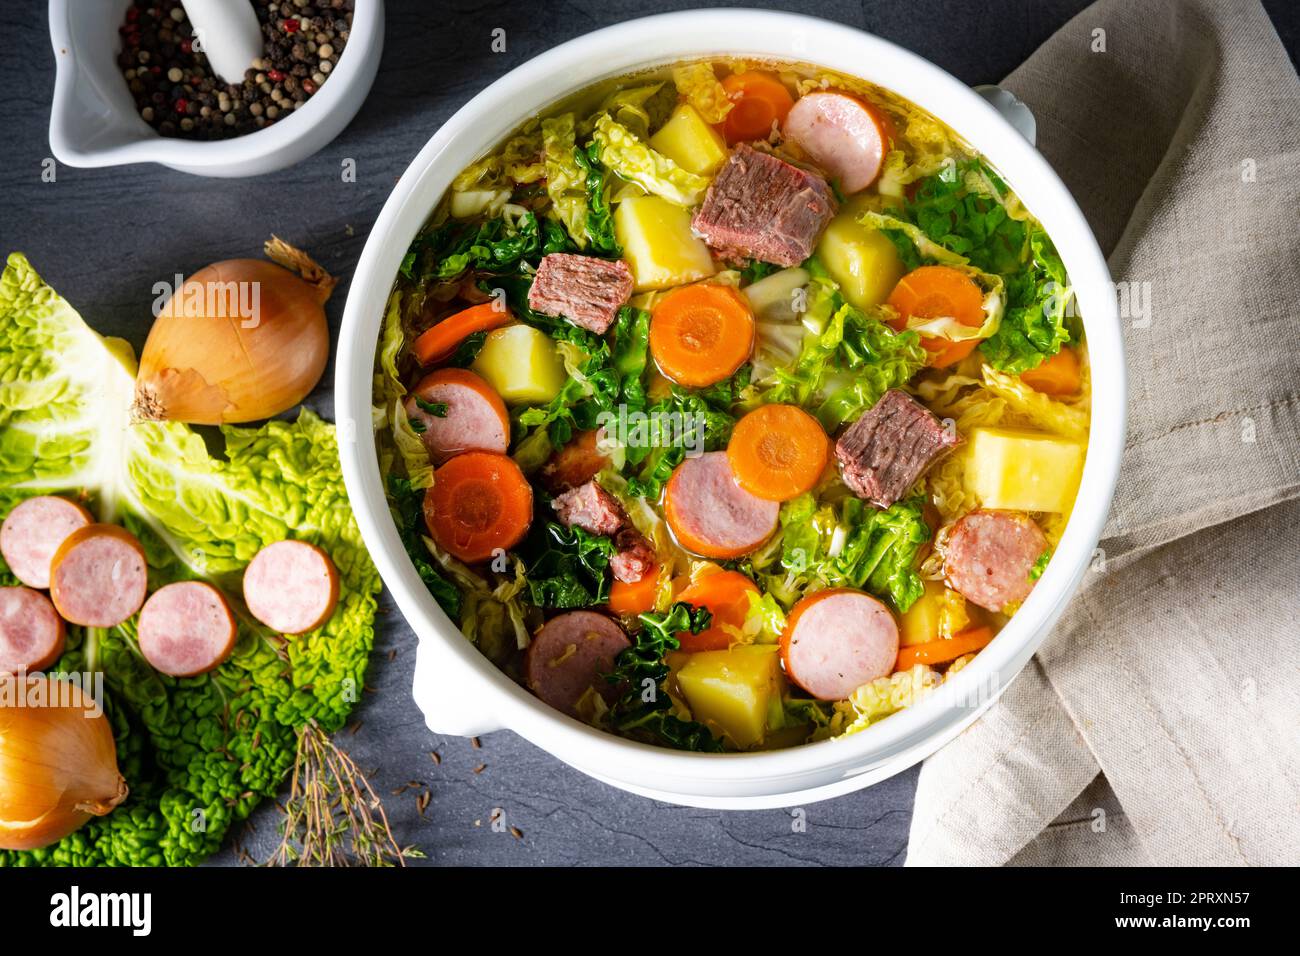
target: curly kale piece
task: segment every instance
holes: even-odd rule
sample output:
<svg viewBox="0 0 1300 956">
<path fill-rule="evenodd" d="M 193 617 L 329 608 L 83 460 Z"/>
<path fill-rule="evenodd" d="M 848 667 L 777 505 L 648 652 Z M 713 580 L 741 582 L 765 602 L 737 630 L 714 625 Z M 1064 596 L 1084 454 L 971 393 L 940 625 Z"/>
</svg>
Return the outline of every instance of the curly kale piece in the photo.
<svg viewBox="0 0 1300 956">
<path fill-rule="evenodd" d="M 389 498 L 403 544 L 417 572 L 431 594 L 452 621 L 460 620 L 462 596 L 458 588 L 444 577 L 431 561 L 422 537 L 426 530 L 422 513 L 424 489 L 415 488 L 408 479 L 393 475 L 389 475 Z"/>
<path fill-rule="evenodd" d="M 574 246 L 561 224 L 528 211 L 516 219 L 503 215 L 475 224 L 452 220 L 424 231 L 413 241 L 400 266 L 401 276 L 416 282 L 444 281 L 458 278 L 473 269 L 491 274 L 516 272 L 524 262 L 534 267 L 545 255 L 555 252 L 573 251 Z"/>
<path fill-rule="evenodd" d="M 546 522 L 544 526 L 536 529 L 526 542 L 523 551 L 528 560 L 527 587 L 532 604 L 546 608 L 580 608 L 604 603 L 608 598 L 610 586 L 609 561 L 614 552 L 614 545 L 609 537 L 590 533 L 578 526 L 568 527 L 556 522 Z"/>
<path fill-rule="evenodd" d="M 576 163 L 585 172 L 585 185 L 588 196 L 588 209 L 585 228 L 593 253 L 612 258 L 622 255 L 615 234 L 612 211 L 609 199 L 609 172 L 599 161 L 599 145 L 593 142 L 586 149 L 575 147 L 573 157 Z"/>
<path fill-rule="evenodd" d="M 712 616 L 707 608 L 677 602 L 664 613 L 649 612 L 638 615 L 643 628 L 635 635 L 633 645 L 622 652 L 615 663 L 615 669 L 605 678 L 611 683 L 624 688 L 623 694 L 611 707 L 608 718 L 611 727 L 630 736 L 649 740 L 675 749 L 705 752 L 722 752 L 722 743 L 702 723 L 682 719 L 671 713 L 673 703 L 664 686 L 670 670 L 664 660 L 666 653 L 681 648 L 676 634 L 685 631 L 697 634 L 710 625 Z"/>
<path fill-rule="evenodd" d="M 1014 198 L 1007 184 L 982 159 L 970 159 L 951 165 L 919 181 L 902 214 L 918 226 L 930 240 L 963 257 L 980 270 L 1001 276 L 1006 289 L 1005 312 L 998 328 L 979 348 L 993 368 L 1014 374 L 1035 368 L 1072 340 L 1069 320 L 1073 311 L 1073 292 L 1061 257 L 1040 225 L 1009 214 L 1007 203 Z M 913 242 L 896 229 L 886 231 L 909 271 L 923 263 Z"/>
</svg>

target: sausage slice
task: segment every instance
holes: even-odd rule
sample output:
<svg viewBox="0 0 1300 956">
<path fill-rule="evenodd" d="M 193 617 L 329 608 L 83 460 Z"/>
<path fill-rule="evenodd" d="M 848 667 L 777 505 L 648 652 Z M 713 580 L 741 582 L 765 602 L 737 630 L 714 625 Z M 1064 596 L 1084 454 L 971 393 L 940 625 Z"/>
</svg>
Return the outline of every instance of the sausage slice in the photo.
<svg viewBox="0 0 1300 956">
<path fill-rule="evenodd" d="M 1026 514 L 1011 511 L 977 510 L 966 515 L 955 523 L 947 539 L 944 567 L 948 582 L 968 600 L 991 611 L 1000 611 L 1027 598 L 1036 583 L 1029 577 L 1033 566 L 1049 546 L 1046 538 L 1036 522 Z"/>
<path fill-rule="evenodd" d="M 71 533 L 92 523 L 94 519 L 88 511 L 78 504 L 56 496 L 37 496 L 23 501 L 13 508 L 0 527 L 0 553 L 12 572 L 23 584 L 36 589 L 47 589 L 50 584 L 50 564 L 55 552 Z"/>
<path fill-rule="evenodd" d="M 827 589 L 803 598 L 792 609 L 780 642 L 783 661 L 788 676 L 805 691 L 822 700 L 844 700 L 860 686 L 891 673 L 898 655 L 899 637 L 896 621 L 886 606 L 871 595 L 851 589 Z"/>
<path fill-rule="evenodd" d="M 66 637 L 65 625 L 50 601 L 44 594 L 26 587 L 0 587 L 0 673 L 18 673 L 39 671 L 53 664 L 63 653 Z"/>
<path fill-rule="evenodd" d="M 761 499 L 742 489 L 735 480 L 725 450 L 686 459 L 676 468 L 665 489 L 664 511 L 667 522 L 683 547 L 706 557 L 725 559 L 740 557 L 754 550 L 771 536 L 777 526 L 780 504 Z"/>
<path fill-rule="evenodd" d="M 150 596 L 142 608 L 138 624 L 138 641 L 141 653 L 155 670 L 173 677 L 191 677 L 211 671 L 228 659 L 235 645 L 237 631 L 234 616 L 222 593 L 207 583 L 196 581 L 183 581 L 164 586 Z"/>
<path fill-rule="evenodd" d="M 243 593 L 246 604 L 255 618 L 276 632 L 293 635 L 307 632 L 323 625 L 332 614 L 339 598 L 339 578 L 337 569 L 330 557 L 321 549 L 304 541 L 284 540 L 262 548 L 245 569 L 243 580 Z"/>
<path fill-rule="evenodd" d="M 438 466 L 460 452 L 476 450 L 505 454 L 509 445 L 509 417 L 504 404 L 497 392 L 479 375 L 465 369 L 445 368 L 433 372 L 421 379 L 405 402 L 405 410 L 413 429 L 419 433 L 433 463 Z M 437 415 L 431 409 L 446 405 L 445 415 Z"/>
<path fill-rule="evenodd" d="M 786 117 L 783 128 L 785 135 L 796 142 L 819 166 L 838 182 L 843 193 L 852 194 L 866 188 L 876 179 L 889 147 L 888 122 L 878 110 L 857 98 L 843 93 L 828 91 L 809 93 L 798 99 Z"/>
<path fill-rule="evenodd" d="M 126 529 L 115 525 L 94 523 L 75 531 L 65 539 L 53 556 L 50 573 L 50 596 L 56 609 L 67 622 L 84 626 L 104 628 L 117 626 L 135 614 L 143 604 L 147 589 L 147 567 L 144 549 L 137 538 Z"/>
<path fill-rule="evenodd" d="M 591 611 L 573 611 L 553 617 L 534 636 L 525 655 L 525 683 L 541 701 L 573 717 L 578 700 L 592 686 L 607 699 L 611 699 L 617 689 L 605 682 L 602 675 L 612 671 L 616 657 L 631 644 L 622 627 L 610 617 Z"/>
</svg>

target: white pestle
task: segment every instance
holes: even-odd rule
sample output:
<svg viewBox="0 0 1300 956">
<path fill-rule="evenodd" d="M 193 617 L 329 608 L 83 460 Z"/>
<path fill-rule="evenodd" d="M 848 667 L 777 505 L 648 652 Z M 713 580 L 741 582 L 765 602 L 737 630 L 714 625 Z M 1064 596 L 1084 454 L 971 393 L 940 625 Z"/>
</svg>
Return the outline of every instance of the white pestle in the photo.
<svg viewBox="0 0 1300 956">
<path fill-rule="evenodd" d="M 212 68 L 222 81 L 228 84 L 240 84 L 254 61 L 263 55 L 264 43 L 260 24 L 251 3 L 246 0 L 182 0 L 182 5 L 198 40 L 197 47 L 206 55 Z"/>
</svg>

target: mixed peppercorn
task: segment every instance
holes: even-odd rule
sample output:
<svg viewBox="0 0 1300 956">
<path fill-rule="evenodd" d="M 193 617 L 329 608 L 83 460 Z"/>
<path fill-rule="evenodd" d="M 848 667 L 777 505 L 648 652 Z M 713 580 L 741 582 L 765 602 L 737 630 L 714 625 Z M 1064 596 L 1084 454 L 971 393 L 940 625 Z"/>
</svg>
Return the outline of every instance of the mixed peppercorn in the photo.
<svg viewBox="0 0 1300 956">
<path fill-rule="evenodd" d="M 250 66 L 241 84 L 228 84 L 217 76 L 195 41 L 194 31 L 179 0 L 134 0 L 119 31 L 123 39 L 118 61 L 142 118 L 161 135 L 202 140 L 223 139 L 246 134 L 271 125 L 298 109 L 320 88 L 337 65 L 350 31 L 355 0 L 252 0 L 264 36 L 264 54 Z"/>
</svg>

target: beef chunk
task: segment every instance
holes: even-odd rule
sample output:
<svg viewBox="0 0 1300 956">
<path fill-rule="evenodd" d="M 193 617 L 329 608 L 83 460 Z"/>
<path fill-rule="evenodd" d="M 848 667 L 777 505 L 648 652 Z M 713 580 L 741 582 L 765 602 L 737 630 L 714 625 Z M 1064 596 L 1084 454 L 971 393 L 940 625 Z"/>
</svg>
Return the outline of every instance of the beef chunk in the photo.
<svg viewBox="0 0 1300 956">
<path fill-rule="evenodd" d="M 904 391 L 894 389 L 888 391 L 874 406 L 845 431 L 836 443 L 835 452 L 844 483 L 858 496 L 881 508 L 886 508 L 898 501 L 933 463 L 961 442 L 961 438 L 950 434 L 933 414 Z"/>
<path fill-rule="evenodd" d="M 636 583 L 655 565 L 655 554 L 653 546 L 632 524 L 620 502 L 592 479 L 554 498 L 552 502 L 560 521 L 567 527 L 580 527 L 588 533 L 612 537 L 615 551 L 610 560 L 610 567 L 616 579 L 625 583 Z"/>
<path fill-rule="evenodd" d="M 798 265 L 809 257 L 819 236 L 837 207 L 827 182 L 818 175 L 789 164 L 773 156 L 740 143 L 734 150 L 706 193 L 705 201 L 692 220 L 693 229 L 722 257 L 734 260 L 753 258 L 787 267 Z"/>
<path fill-rule="evenodd" d="M 552 502 L 552 508 L 556 511 L 560 521 L 567 527 L 577 526 L 592 534 L 611 536 L 620 530 L 628 521 L 626 513 L 617 499 L 605 490 L 593 479 L 556 497 Z"/>
<path fill-rule="evenodd" d="M 652 545 L 642 534 L 629 524 L 617 533 L 614 538 L 615 551 L 610 560 L 610 567 L 615 578 L 624 583 L 637 583 L 655 566 L 655 553 Z"/>
<path fill-rule="evenodd" d="M 633 280 L 629 267 L 621 260 L 606 260 L 593 257 L 553 252 L 543 257 L 529 291 L 528 300 L 530 309 L 544 314 L 564 317 L 574 324 L 597 334 L 604 334 L 612 323 L 619 308 L 626 303 L 633 289 Z"/>
</svg>

